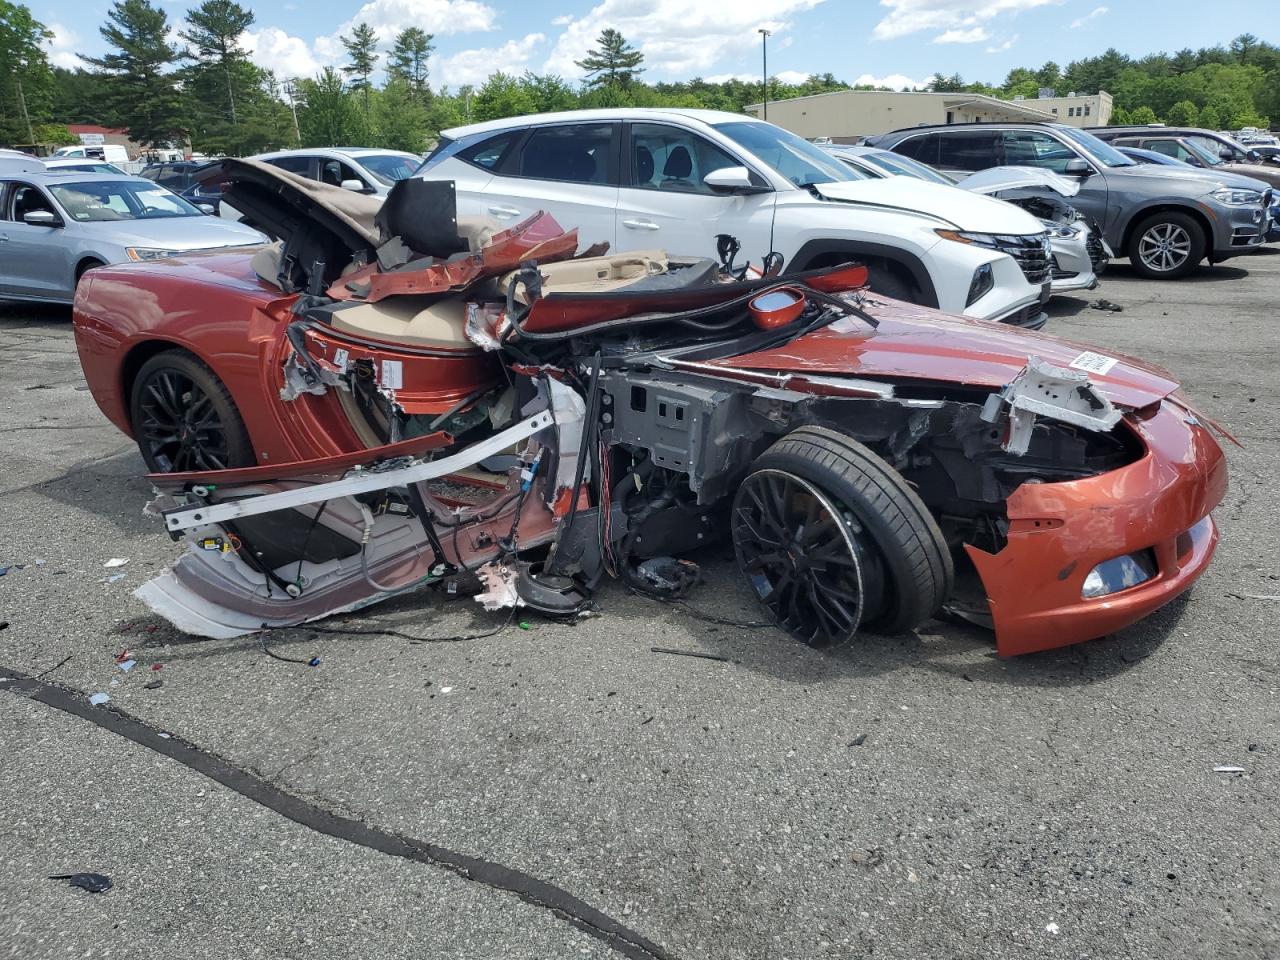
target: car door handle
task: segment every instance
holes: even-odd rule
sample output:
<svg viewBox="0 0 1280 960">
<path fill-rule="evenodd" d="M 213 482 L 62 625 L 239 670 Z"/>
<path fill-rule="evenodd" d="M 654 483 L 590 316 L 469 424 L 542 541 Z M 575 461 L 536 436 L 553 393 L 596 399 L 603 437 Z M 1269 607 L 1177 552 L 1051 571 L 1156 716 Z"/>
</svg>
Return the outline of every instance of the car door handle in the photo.
<svg viewBox="0 0 1280 960">
<path fill-rule="evenodd" d="M 638 219 L 625 219 L 621 221 L 625 227 L 635 230 L 658 231 L 660 228 L 658 224 L 648 220 Z"/>
<path fill-rule="evenodd" d="M 8 236 L 4 234 L 0 234 L 0 242 L 6 242 L 9 240 Z"/>
<path fill-rule="evenodd" d="M 494 205 L 487 208 L 489 213 L 501 218 L 509 218 L 519 216 L 522 212 L 518 209 L 510 206 L 502 205 Z"/>
</svg>

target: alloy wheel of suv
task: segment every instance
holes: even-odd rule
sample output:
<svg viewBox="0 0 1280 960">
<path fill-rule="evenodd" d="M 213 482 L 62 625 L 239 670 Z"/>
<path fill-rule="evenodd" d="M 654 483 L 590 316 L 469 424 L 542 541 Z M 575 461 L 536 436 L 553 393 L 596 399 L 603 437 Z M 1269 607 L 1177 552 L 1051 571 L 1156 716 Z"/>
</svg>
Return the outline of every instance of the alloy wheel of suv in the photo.
<svg viewBox="0 0 1280 960">
<path fill-rule="evenodd" d="M 1190 216 L 1174 212 L 1154 214 L 1142 222 L 1134 230 L 1130 243 L 1129 258 L 1137 272 L 1149 278 L 1168 279 L 1181 277 L 1194 270 L 1204 255 L 1205 241 L 1202 229 Z"/>
</svg>

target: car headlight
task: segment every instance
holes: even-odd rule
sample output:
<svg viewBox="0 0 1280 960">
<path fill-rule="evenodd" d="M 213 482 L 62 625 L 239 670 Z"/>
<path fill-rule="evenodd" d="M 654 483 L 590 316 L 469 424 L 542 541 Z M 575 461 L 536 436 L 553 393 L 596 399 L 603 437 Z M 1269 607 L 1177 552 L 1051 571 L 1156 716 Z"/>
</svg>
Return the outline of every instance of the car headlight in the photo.
<svg viewBox="0 0 1280 960">
<path fill-rule="evenodd" d="M 1262 195 L 1260 191 L 1235 188 L 1222 188 L 1215 191 L 1210 195 L 1213 199 L 1225 205 L 1236 206 L 1243 206 L 1261 203 Z"/>
<path fill-rule="evenodd" d="M 972 306 L 976 302 L 992 290 L 994 286 L 994 274 L 990 263 L 985 263 L 978 267 L 972 278 L 966 303 L 966 307 Z"/>
<path fill-rule="evenodd" d="M 946 229 L 936 229 L 935 233 L 941 238 L 965 244 L 980 246 L 991 249 L 1002 249 L 999 235 Z"/>
<path fill-rule="evenodd" d="M 126 248 L 126 252 L 131 261 L 148 261 L 164 259 L 176 256 L 182 251 L 168 249 L 137 247 Z"/>
</svg>

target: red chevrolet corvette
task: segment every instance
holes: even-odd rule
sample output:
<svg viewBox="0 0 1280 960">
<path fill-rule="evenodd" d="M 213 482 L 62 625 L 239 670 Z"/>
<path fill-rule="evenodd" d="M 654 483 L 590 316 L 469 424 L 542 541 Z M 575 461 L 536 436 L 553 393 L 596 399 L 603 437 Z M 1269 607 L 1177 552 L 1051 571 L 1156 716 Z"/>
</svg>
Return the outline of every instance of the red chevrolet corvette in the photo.
<svg viewBox="0 0 1280 960">
<path fill-rule="evenodd" d="M 729 238 L 721 261 L 577 250 L 577 236 L 541 214 L 508 230 L 455 218 L 451 184 L 404 180 L 383 204 L 248 161 L 222 162 L 226 198 L 280 242 L 253 252 L 210 253 L 92 270 L 77 290 L 74 327 L 85 376 L 103 413 L 137 441 L 161 496 L 153 505 L 188 550 L 172 569 L 138 590 L 145 603 L 186 631 L 219 638 L 308 621 L 432 583 L 495 608 L 521 605 L 558 615 L 579 610 L 605 575 L 657 596 L 680 596 L 697 578 L 688 553 L 728 537 L 747 583 L 776 624 L 806 643 L 828 645 L 865 630 L 907 631 L 943 609 L 993 626 L 1000 654 L 1019 654 L 1096 638 L 1132 623 L 1185 591 L 1207 567 L 1218 540 L 1211 513 L 1227 489 L 1225 457 L 1209 429 L 1162 371 L 1046 336 L 946 315 L 869 295 L 856 265 L 792 275 L 736 269 Z"/>
</svg>

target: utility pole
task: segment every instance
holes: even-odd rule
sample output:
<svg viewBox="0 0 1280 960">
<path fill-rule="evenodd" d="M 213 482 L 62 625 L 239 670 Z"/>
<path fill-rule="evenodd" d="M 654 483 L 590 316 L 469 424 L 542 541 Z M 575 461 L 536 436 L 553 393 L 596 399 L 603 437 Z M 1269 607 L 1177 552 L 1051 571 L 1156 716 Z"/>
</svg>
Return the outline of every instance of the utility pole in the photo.
<svg viewBox="0 0 1280 960">
<path fill-rule="evenodd" d="M 32 126 L 24 96 L 21 80 L 16 80 L 18 97 L 28 132 L 28 142 L 34 145 L 35 140 Z"/>
<path fill-rule="evenodd" d="M 771 34 L 770 30 L 763 28 L 759 28 L 758 31 L 762 37 L 762 66 L 763 112 L 762 119 L 767 120 L 768 90 L 767 49 L 767 39 Z"/>
<path fill-rule="evenodd" d="M 289 103 L 291 108 L 295 130 L 295 138 L 296 142 L 300 143 L 300 131 L 296 109 L 295 94 L 295 82 L 293 78 L 289 78 L 285 80 L 284 89 L 289 99 Z"/>
</svg>

